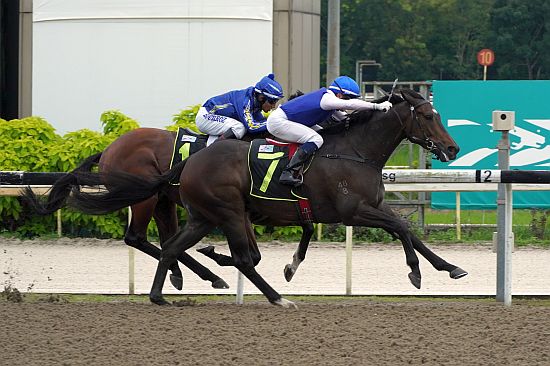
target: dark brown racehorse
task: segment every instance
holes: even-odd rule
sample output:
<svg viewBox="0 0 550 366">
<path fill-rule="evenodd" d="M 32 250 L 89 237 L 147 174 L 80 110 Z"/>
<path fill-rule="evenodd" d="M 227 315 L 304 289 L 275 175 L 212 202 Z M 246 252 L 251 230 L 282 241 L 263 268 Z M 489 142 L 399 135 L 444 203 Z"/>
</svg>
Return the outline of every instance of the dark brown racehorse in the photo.
<svg viewBox="0 0 550 366">
<path fill-rule="evenodd" d="M 262 222 L 277 226 L 294 225 L 300 222 L 300 218 L 289 202 L 263 200 L 249 196 L 250 180 L 247 161 L 249 144 L 230 140 L 214 144 L 210 148 L 202 150 L 176 166 L 169 172 L 153 180 L 145 180 L 138 176 L 112 172 L 108 175 L 78 173 L 78 179 L 85 184 L 97 184 L 108 179 L 111 184 L 109 192 L 94 194 L 75 191 L 70 200 L 73 207 L 91 213 L 104 213 L 113 211 L 160 193 L 170 196 L 176 193 L 166 183 L 175 177 L 180 177 L 179 195 L 189 212 L 189 218 L 184 228 L 164 244 L 150 295 L 151 301 L 158 304 L 167 304 L 162 295 L 162 287 L 168 270 L 185 251 L 194 245 L 215 227 L 221 227 L 228 240 L 231 256 L 214 253 L 206 253 L 222 265 L 234 265 L 264 294 L 271 303 L 287 307 L 294 304 L 280 296 L 256 271 L 255 267 L 261 258 L 251 224 L 252 219 L 261 218 Z M 324 135 L 325 143 L 317 153 L 304 179 L 316 222 L 382 228 L 402 242 L 410 272 L 409 278 L 414 287 L 421 288 L 421 275 L 416 250 L 428 260 L 437 270 L 449 272 L 451 278 L 459 278 L 468 274 L 464 270 L 447 262 L 428 249 L 409 229 L 407 223 L 397 216 L 384 201 L 384 188 L 380 171 L 396 147 L 405 138 L 426 148 L 442 161 L 454 160 L 459 148 L 443 127 L 440 117 L 429 102 L 413 91 L 403 90 L 400 96 L 394 95 L 394 106 L 388 113 L 368 111 L 354 113 L 351 117 L 349 128 L 342 133 Z"/>
</svg>

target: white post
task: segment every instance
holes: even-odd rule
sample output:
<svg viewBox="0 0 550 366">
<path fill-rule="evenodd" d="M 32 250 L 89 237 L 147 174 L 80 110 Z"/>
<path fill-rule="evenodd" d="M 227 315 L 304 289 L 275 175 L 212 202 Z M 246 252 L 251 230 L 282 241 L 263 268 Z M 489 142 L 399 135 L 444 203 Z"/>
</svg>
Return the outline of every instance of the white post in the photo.
<svg viewBox="0 0 550 366">
<path fill-rule="evenodd" d="M 457 240 L 461 240 L 461 202 L 460 193 L 458 190 L 456 193 L 456 232 Z"/>
<path fill-rule="evenodd" d="M 134 248 L 129 246 L 128 247 L 128 254 L 129 276 L 129 295 L 133 295 L 135 292 L 135 255 Z M 128 207 L 128 227 L 130 226 L 132 218 L 132 212 L 130 207 Z"/>
<path fill-rule="evenodd" d="M 352 295 L 352 281 L 351 277 L 352 273 L 352 256 L 353 234 L 353 226 L 346 226 L 346 295 Z"/>
<path fill-rule="evenodd" d="M 512 265 L 511 261 L 512 257 L 511 231 L 512 225 L 512 189 L 510 183 L 499 183 L 497 197 L 497 289 L 496 298 L 497 302 L 503 302 L 505 306 L 510 306 L 512 301 L 511 287 L 512 275 Z M 515 113 L 507 111 L 493 111 L 493 131 L 502 131 L 502 137 L 498 144 L 498 165 L 500 170 L 509 170 L 509 152 L 510 148 L 509 137 L 509 131 L 514 129 L 515 117 Z"/>
<path fill-rule="evenodd" d="M 236 303 L 238 305 L 242 305 L 244 302 L 244 276 L 238 269 L 237 271 L 237 284 Z"/>
<path fill-rule="evenodd" d="M 340 0 L 328 0 L 327 19 L 327 66 L 326 85 L 329 85 L 340 73 Z"/>
<path fill-rule="evenodd" d="M 58 209 L 57 212 L 57 233 L 58 237 L 61 237 L 62 235 L 62 222 L 61 209 Z"/>
</svg>

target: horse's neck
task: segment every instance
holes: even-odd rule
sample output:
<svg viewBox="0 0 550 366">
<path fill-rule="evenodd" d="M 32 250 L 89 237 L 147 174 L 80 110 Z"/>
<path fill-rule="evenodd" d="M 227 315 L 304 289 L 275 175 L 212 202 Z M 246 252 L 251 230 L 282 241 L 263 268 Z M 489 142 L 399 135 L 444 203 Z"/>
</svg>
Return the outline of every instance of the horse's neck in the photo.
<svg viewBox="0 0 550 366">
<path fill-rule="evenodd" d="M 374 117 L 368 121 L 355 121 L 346 132 L 337 135 L 333 135 L 325 139 L 327 143 L 323 147 L 326 153 L 348 154 L 359 156 L 374 164 L 378 167 L 382 168 L 385 164 L 404 137 L 399 120 L 397 118 L 396 114 L 391 111 L 384 115 Z"/>
</svg>

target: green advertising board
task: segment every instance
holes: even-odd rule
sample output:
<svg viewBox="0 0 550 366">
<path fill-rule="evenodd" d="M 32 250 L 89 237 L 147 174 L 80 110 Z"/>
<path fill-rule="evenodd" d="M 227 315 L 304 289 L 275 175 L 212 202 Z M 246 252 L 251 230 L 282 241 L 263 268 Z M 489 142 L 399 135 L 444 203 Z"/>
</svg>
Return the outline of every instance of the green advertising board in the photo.
<svg viewBox="0 0 550 366">
<path fill-rule="evenodd" d="M 434 81 L 432 88 L 434 106 L 440 114 L 444 125 L 460 147 L 460 151 L 455 161 L 448 163 L 433 160 L 432 165 L 433 169 L 498 169 L 498 155 L 497 145 L 502 133 L 492 131 L 492 110 L 515 111 L 515 129 L 510 132 L 510 170 L 550 170 L 550 80 L 539 80 L 535 81 Z M 513 192 L 513 208 L 537 208 L 544 209 L 550 207 L 550 191 Z M 491 209 L 496 207 L 496 192 L 462 192 L 461 197 L 461 209 Z M 438 209 L 455 208 L 456 200 L 454 192 L 433 192 L 432 197 L 432 207 Z"/>
</svg>

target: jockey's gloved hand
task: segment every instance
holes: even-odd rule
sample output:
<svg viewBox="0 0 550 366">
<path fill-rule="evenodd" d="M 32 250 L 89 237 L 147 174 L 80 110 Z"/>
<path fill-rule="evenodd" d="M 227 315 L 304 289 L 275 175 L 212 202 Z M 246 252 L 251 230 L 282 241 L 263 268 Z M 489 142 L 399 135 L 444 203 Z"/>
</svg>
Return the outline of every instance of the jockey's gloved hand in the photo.
<svg viewBox="0 0 550 366">
<path fill-rule="evenodd" d="M 384 101 L 384 102 L 377 104 L 373 105 L 376 107 L 373 109 L 377 110 L 380 110 L 386 112 L 392 107 L 392 103 L 388 101 Z"/>
</svg>

